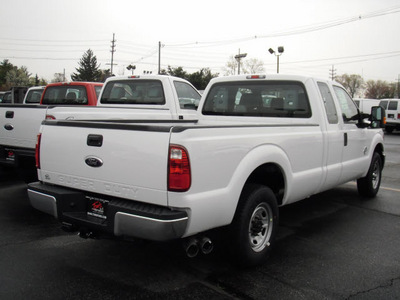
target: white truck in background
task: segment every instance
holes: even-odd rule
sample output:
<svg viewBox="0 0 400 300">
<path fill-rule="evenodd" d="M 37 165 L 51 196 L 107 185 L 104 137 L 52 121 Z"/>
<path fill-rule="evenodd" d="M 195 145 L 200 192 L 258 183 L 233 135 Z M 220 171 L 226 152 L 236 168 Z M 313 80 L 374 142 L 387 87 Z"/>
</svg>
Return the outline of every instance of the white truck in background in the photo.
<svg viewBox="0 0 400 300">
<path fill-rule="evenodd" d="M 24 98 L 23 103 L 24 104 L 40 104 L 40 103 L 45 86 L 36 86 L 34 87 L 30 87 L 27 91 Z"/>
<path fill-rule="evenodd" d="M 101 92 L 96 106 L 86 107 L 67 107 L 63 106 L 51 107 L 47 112 L 47 119 L 103 120 L 108 119 L 153 120 L 196 119 L 196 111 L 200 101 L 201 96 L 197 89 L 187 81 L 181 78 L 163 75 L 131 75 L 133 76 L 111 77 L 107 79 Z"/>
<path fill-rule="evenodd" d="M 374 197 L 379 189 L 385 158 L 382 129 L 385 109 L 374 106 L 367 122 L 343 87 L 331 81 L 301 76 L 275 75 L 245 75 L 215 78 L 207 86 L 198 109 L 198 120 L 148 121 L 144 122 L 115 120 L 46 120 L 41 127 L 36 154 L 39 181 L 28 185 L 28 194 L 32 206 L 59 219 L 65 229 L 79 231 L 82 238 L 104 234 L 120 237 L 131 237 L 158 241 L 184 239 L 188 256 L 195 256 L 200 250 L 207 254 L 213 248 L 209 236 L 211 230 L 220 229 L 227 240 L 228 248 L 239 264 L 254 265 L 264 262 L 273 246 L 279 220 L 279 207 L 297 201 L 355 179 L 361 197 Z"/>
<path fill-rule="evenodd" d="M 40 126 L 44 119 L 97 119 L 104 120 L 112 118 L 134 120 L 151 120 L 192 119 L 196 118 L 196 110 L 201 96 L 195 88 L 186 80 L 175 77 L 160 75 L 110 77 L 104 84 L 104 89 L 100 89 L 103 83 L 94 83 L 80 82 L 49 84 L 42 95 L 41 105 L 27 104 L 0 104 L 0 166 L 18 167 L 21 161 L 26 161 L 34 167 L 35 147 Z"/>
</svg>

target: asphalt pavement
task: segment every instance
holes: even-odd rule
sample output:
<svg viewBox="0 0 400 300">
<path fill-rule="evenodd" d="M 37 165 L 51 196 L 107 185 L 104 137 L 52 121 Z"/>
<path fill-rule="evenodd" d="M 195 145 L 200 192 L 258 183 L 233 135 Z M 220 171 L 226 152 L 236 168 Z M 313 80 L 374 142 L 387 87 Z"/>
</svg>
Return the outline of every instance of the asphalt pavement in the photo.
<svg viewBox="0 0 400 300">
<path fill-rule="evenodd" d="M 104 239 L 82 239 L 75 234 L 62 231 L 57 220 L 32 208 L 26 193 L 26 184 L 15 174 L 0 172 L 0 299 L 257 299 L 400 299 L 400 171 L 400 133 L 385 136 L 386 152 L 387 156 L 381 188 L 377 197 L 371 200 L 363 199 L 358 196 L 355 183 L 349 183 L 302 201 L 280 209 L 280 226 L 277 242 L 271 257 L 264 265 L 247 269 L 237 269 L 217 243 L 215 251 L 209 255 L 201 255 L 192 259 L 187 258 L 179 242 L 161 243 Z"/>
</svg>

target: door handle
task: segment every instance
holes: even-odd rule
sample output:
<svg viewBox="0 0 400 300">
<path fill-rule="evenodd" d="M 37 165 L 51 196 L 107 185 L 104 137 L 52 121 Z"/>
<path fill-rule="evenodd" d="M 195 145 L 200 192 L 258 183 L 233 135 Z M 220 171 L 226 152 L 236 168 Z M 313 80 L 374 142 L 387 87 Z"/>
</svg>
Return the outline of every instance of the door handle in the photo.
<svg viewBox="0 0 400 300">
<path fill-rule="evenodd" d="M 87 138 L 87 145 L 90 146 L 97 147 L 101 147 L 103 142 L 103 136 L 101 135 L 93 134 L 89 134 Z"/>
<path fill-rule="evenodd" d="M 347 146 L 348 144 L 348 134 L 346 133 L 344 133 L 344 146 Z"/>
<path fill-rule="evenodd" d="M 5 118 L 13 118 L 14 116 L 14 111 L 6 111 L 5 116 Z"/>
</svg>

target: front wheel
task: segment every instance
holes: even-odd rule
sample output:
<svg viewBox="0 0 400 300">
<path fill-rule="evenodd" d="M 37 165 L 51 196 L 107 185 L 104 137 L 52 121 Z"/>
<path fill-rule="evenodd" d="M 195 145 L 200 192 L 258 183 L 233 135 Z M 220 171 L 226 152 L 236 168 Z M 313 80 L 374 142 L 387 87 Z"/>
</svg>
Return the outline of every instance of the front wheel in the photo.
<svg viewBox="0 0 400 300">
<path fill-rule="evenodd" d="M 278 225 L 279 215 L 279 211 L 276 198 L 270 188 L 260 185 L 250 184 L 245 186 L 241 196 L 233 222 L 230 229 L 230 241 L 232 246 L 231 251 L 236 262 L 242 266 L 251 266 L 263 263 L 268 257 L 275 238 Z"/>
<path fill-rule="evenodd" d="M 379 189 L 381 181 L 382 173 L 382 160 L 379 154 L 376 151 L 373 155 L 370 167 L 366 176 L 357 180 L 358 193 L 362 196 L 366 197 L 371 198 L 375 197 Z"/>
</svg>

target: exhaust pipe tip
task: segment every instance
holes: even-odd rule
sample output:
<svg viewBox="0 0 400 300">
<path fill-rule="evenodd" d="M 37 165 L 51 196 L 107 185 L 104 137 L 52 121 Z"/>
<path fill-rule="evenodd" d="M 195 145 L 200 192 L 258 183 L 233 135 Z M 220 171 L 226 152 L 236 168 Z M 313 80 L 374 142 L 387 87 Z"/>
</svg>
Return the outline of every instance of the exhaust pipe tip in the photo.
<svg viewBox="0 0 400 300">
<path fill-rule="evenodd" d="M 200 242 L 200 248 L 202 252 L 202 253 L 206 255 L 211 253 L 213 250 L 214 246 L 210 238 L 206 237 L 203 237 Z"/>
<path fill-rule="evenodd" d="M 78 231 L 78 236 L 85 239 L 90 238 L 96 238 L 96 237 L 95 233 L 92 232 L 86 229 L 80 229 L 79 233 Z"/>
<path fill-rule="evenodd" d="M 186 254 L 189 258 L 193 258 L 197 256 L 199 252 L 199 248 L 197 239 L 193 238 L 190 239 L 184 242 L 184 247 Z"/>
</svg>

